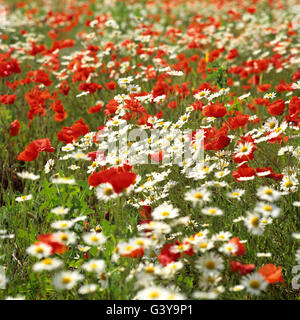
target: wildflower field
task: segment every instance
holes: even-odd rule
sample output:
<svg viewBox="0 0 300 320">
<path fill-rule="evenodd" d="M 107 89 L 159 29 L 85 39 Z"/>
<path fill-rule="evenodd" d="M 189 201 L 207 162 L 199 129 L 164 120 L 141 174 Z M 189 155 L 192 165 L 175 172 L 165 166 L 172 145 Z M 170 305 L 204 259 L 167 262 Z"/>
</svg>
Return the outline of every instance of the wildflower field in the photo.
<svg viewBox="0 0 300 320">
<path fill-rule="evenodd" d="M 92 300 L 179 300 L 192 299 L 247 300 L 268 299 L 299 300 L 300 276 L 299 169 L 300 147 L 300 2 L 293 0 L 60 0 L 7 0 L 0 2 L 0 299 L 53 300 L 85 299 Z"/>
</svg>

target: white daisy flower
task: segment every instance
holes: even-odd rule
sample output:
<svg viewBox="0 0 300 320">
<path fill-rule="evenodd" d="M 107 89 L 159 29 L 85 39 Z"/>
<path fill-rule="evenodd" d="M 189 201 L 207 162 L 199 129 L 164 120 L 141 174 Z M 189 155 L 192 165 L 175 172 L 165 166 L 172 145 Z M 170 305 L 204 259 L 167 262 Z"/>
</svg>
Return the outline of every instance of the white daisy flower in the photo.
<svg viewBox="0 0 300 320">
<path fill-rule="evenodd" d="M 82 267 L 85 271 L 92 272 L 101 273 L 105 271 L 105 261 L 100 259 L 92 259 L 82 265 Z"/>
<path fill-rule="evenodd" d="M 50 256 L 52 251 L 52 247 L 42 242 L 37 242 L 26 249 L 26 251 L 29 255 L 34 256 L 40 259 L 46 257 Z"/>
<path fill-rule="evenodd" d="M 210 201 L 210 193 L 207 189 L 203 188 L 199 189 L 194 189 L 187 192 L 184 199 L 187 201 L 191 201 L 194 207 L 199 204 L 201 205 L 206 202 Z"/>
<path fill-rule="evenodd" d="M 55 276 L 53 279 L 53 284 L 55 288 L 62 290 L 69 290 L 73 288 L 76 284 L 84 278 L 78 271 L 63 271 L 59 273 L 55 275 Z"/>
<path fill-rule="evenodd" d="M 261 275 L 257 272 L 256 272 L 245 276 L 242 278 L 241 285 L 245 287 L 246 291 L 254 295 L 258 295 L 267 288 L 268 284 Z"/>
<path fill-rule="evenodd" d="M 24 179 L 35 180 L 39 179 L 40 177 L 40 175 L 36 175 L 32 173 L 25 171 L 24 171 L 20 173 L 17 173 L 17 177 L 18 176 Z"/>
<path fill-rule="evenodd" d="M 109 183 L 104 183 L 102 184 L 101 184 L 95 188 L 96 196 L 98 200 L 102 200 L 106 202 L 116 198 L 118 197 L 118 195 L 114 190 L 111 184 Z"/>
<path fill-rule="evenodd" d="M 279 207 L 278 207 L 273 204 L 263 202 L 259 202 L 256 204 L 256 208 L 255 206 L 254 211 L 258 212 L 262 214 L 266 217 L 270 216 L 274 218 L 276 218 L 280 215 L 280 211 L 281 211 Z"/>
<path fill-rule="evenodd" d="M 48 257 L 33 265 L 33 271 L 38 272 L 45 271 L 43 270 L 50 271 L 51 271 L 60 267 L 63 265 L 62 261 L 56 258 L 50 258 Z"/>
<path fill-rule="evenodd" d="M 17 202 L 21 202 L 25 201 L 30 200 L 32 199 L 32 195 L 30 194 L 31 195 L 26 195 L 18 197 L 15 199 Z"/>
<path fill-rule="evenodd" d="M 74 224 L 74 221 L 72 220 L 58 220 L 60 221 L 56 221 L 51 224 L 51 227 L 58 230 L 66 230 L 72 228 Z"/>
<path fill-rule="evenodd" d="M 200 270 L 200 271 L 212 273 L 219 273 L 219 271 L 223 270 L 224 266 L 223 259 L 219 256 L 214 253 L 210 252 L 211 253 L 206 253 L 204 256 L 199 258 L 196 262 L 196 268 Z"/>
<path fill-rule="evenodd" d="M 262 200 L 268 201 L 272 202 L 277 200 L 280 198 L 281 194 L 281 192 L 275 190 L 269 187 L 265 186 L 261 186 L 257 191 L 257 196 Z"/>
<path fill-rule="evenodd" d="M 170 293 L 167 289 L 160 287 L 149 287 L 138 292 L 136 298 L 138 300 L 165 300 L 170 294 Z"/>
<path fill-rule="evenodd" d="M 97 289 L 97 284 L 86 284 L 88 285 L 84 285 L 79 288 L 78 291 L 79 294 L 84 295 L 92 293 L 96 291 Z"/>
<path fill-rule="evenodd" d="M 223 211 L 220 209 L 216 207 L 206 207 L 208 208 L 203 208 L 201 211 L 203 214 L 211 216 L 218 216 L 223 215 Z"/>
<path fill-rule="evenodd" d="M 176 208 L 175 208 L 170 204 L 166 202 L 165 202 L 153 210 L 152 215 L 153 219 L 157 220 L 170 219 L 177 217 L 179 214 L 179 210 Z"/>
<path fill-rule="evenodd" d="M 82 237 L 84 242 L 89 245 L 95 246 L 99 246 L 105 243 L 106 241 L 106 237 L 101 233 L 90 232 L 85 234 Z"/>
<path fill-rule="evenodd" d="M 57 215 L 64 215 L 68 213 L 70 209 L 69 208 L 65 208 L 65 207 L 60 206 L 55 208 L 54 208 L 50 211 L 53 213 Z"/>
</svg>

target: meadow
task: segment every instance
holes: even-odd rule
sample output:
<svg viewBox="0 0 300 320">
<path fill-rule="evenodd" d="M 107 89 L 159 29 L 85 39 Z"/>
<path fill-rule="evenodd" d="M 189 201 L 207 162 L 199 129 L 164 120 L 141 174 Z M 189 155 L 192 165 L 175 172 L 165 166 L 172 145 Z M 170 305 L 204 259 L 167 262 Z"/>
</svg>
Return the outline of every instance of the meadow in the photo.
<svg viewBox="0 0 300 320">
<path fill-rule="evenodd" d="M 63 1 L 37 0 L 27 1 L 9 0 L 0 2 L 0 299 L 53 300 L 184 300 L 188 299 L 251 300 L 299 300 L 300 276 L 299 170 L 300 148 L 300 3 L 293 0 L 148 0 L 67 0 Z"/>
</svg>

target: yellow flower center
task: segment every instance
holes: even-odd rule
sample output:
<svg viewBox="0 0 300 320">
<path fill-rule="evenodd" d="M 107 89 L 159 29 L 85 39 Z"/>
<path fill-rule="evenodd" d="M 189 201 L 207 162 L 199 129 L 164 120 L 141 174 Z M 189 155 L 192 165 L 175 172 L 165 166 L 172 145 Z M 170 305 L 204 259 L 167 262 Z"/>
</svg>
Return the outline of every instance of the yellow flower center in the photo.
<svg viewBox="0 0 300 320">
<path fill-rule="evenodd" d="M 269 125 L 269 126 L 272 130 L 275 126 L 276 125 L 275 122 L 271 122 Z"/>
<path fill-rule="evenodd" d="M 42 260 L 42 263 L 47 265 L 51 265 L 52 263 L 52 259 L 50 258 L 46 258 Z"/>
<path fill-rule="evenodd" d="M 62 241 L 66 241 L 70 238 L 65 234 L 62 234 L 60 238 Z"/>
<path fill-rule="evenodd" d="M 215 268 L 215 262 L 213 261 L 207 261 L 205 264 L 206 268 L 210 270 L 216 269 Z"/>
<path fill-rule="evenodd" d="M 288 188 L 292 187 L 293 185 L 292 181 L 288 180 L 289 181 L 285 182 L 285 186 Z"/>
<path fill-rule="evenodd" d="M 272 189 L 267 189 L 263 192 L 268 195 L 272 195 L 273 193 Z"/>
<path fill-rule="evenodd" d="M 199 199 L 203 199 L 203 194 L 199 192 L 194 194 L 194 198 Z"/>
<path fill-rule="evenodd" d="M 147 266 L 145 270 L 146 272 L 147 273 L 153 273 L 154 271 L 154 267 L 152 266 L 148 266 L 148 268 Z"/>
<path fill-rule="evenodd" d="M 250 280 L 250 284 L 249 282 L 250 287 L 254 289 L 258 289 L 260 286 L 260 282 L 256 280 L 252 280 L 251 282 Z"/>
<path fill-rule="evenodd" d="M 272 206 L 268 205 L 266 205 L 265 207 L 264 205 L 264 210 L 270 212 L 268 211 L 272 211 Z"/>
<path fill-rule="evenodd" d="M 258 217 L 254 217 L 253 219 L 252 217 L 251 223 L 254 227 L 258 227 L 259 223 L 259 218 Z"/>
<path fill-rule="evenodd" d="M 154 299 L 158 297 L 159 297 L 159 293 L 156 291 L 154 291 L 150 293 L 149 296 L 150 298 Z"/>
<path fill-rule="evenodd" d="M 69 284 L 71 281 L 72 280 L 70 276 L 65 276 L 64 278 L 63 276 L 62 283 L 65 284 Z"/>
<path fill-rule="evenodd" d="M 96 263 L 92 263 L 90 266 L 90 269 L 93 270 L 97 269 L 97 267 L 98 267 Z"/>
<path fill-rule="evenodd" d="M 44 251 L 45 250 L 41 247 L 37 247 L 35 250 L 36 253 L 43 253 Z"/>
<path fill-rule="evenodd" d="M 106 196 L 110 196 L 114 193 L 113 192 L 112 188 L 107 187 L 104 191 L 104 193 Z"/>
</svg>

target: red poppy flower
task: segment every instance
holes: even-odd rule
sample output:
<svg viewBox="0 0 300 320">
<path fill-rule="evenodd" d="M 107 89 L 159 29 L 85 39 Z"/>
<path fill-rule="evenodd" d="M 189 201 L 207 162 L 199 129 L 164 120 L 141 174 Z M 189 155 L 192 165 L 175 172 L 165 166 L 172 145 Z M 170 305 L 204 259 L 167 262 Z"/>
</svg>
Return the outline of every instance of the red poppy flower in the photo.
<svg viewBox="0 0 300 320">
<path fill-rule="evenodd" d="M 58 100 L 51 104 L 50 108 L 55 112 L 54 119 L 54 121 L 62 121 L 66 119 L 67 113 L 64 109 L 64 107 L 59 99 Z"/>
<path fill-rule="evenodd" d="M 279 82 L 281 83 L 275 87 L 276 90 L 281 93 L 281 92 L 288 91 L 292 91 L 295 89 L 292 86 L 292 84 L 289 84 L 285 83 L 283 79 Z"/>
<path fill-rule="evenodd" d="M 248 121 L 250 116 L 245 114 L 243 114 L 239 111 L 237 112 L 236 112 L 235 116 L 228 119 L 230 126 L 231 129 L 234 130 L 238 129 L 240 127 L 245 127 Z"/>
<path fill-rule="evenodd" d="M 65 80 L 63 81 L 62 81 L 59 87 L 59 92 L 64 95 L 67 96 L 69 92 L 70 88 L 70 86 L 69 86 L 67 81 Z"/>
<path fill-rule="evenodd" d="M 230 264 L 230 272 L 237 272 L 241 275 L 245 275 L 252 272 L 255 268 L 255 265 L 253 264 L 243 264 L 239 262 L 235 261 L 231 261 Z"/>
<path fill-rule="evenodd" d="M 282 179 L 283 178 L 283 174 L 276 174 L 272 169 L 272 167 L 260 167 L 255 169 L 256 173 L 256 174 L 258 177 L 271 178 L 277 181 Z"/>
<path fill-rule="evenodd" d="M 283 113 L 285 108 L 285 102 L 281 99 L 279 99 L 268 105 L 267 106 L 268 112 L 273 116 L 279 115 Z"/>
<path fill-rule="evenodd" d="M 101 111 L 101 110 L 103 107 L 104 106 L 100 103 L 94 106 L 91 106 L 88 111 L 88 113 L 96 113 L 100 111 Z"/>
<path fill-rule="evenodd" d="M 13 94 L 14 95 L 10 95 L 6 94 L 4 95 L 0 95 L 0 103 L 7 104 L 14 104 L 15 100 L 17 96 Z"/>
<path fill-rule="evenodd" d="M 231 49 L 229 52 L 229 53 L 226 58 L 227 60 L 231 60 L 237 57 L 239 54 L 237 50 L 238 49 Z"/>
<path fill-rule="evenodd" d="M 151 218 L 151 214 L 152 210 L 151 206 L 143 206 L 140 208 L 140 212 L 143 218 L 145 219 L 149 219 Z"/>
<path fill-rule="evenodd" d="M 247 10 L 248 13 L 253 14 L 255 13 L 257 9 L 255 8 L 257 7 L 248 7 Z"/>
<path fill-rule="evenodd" d="M 95 187 L 103 183 L 109 183 L 112 185 L 115 192 L 118 193 L 122 192 L 132 184 L 134 183 L 136 178 L 136 174 L 130 171 L 132 167 L 132 166 L 123 165 L 123 167 L 112 167 L 108 169 L 105 169 L 99 172 L 94 172 L 89 176 L 88 181 L 89 185 Z"/>
<path fill-rule="evenodd" d="M 4 54 L 0 54 L 0 78 L 3 77 L 9 77 L 11 74 L 16 73 L 21 73 L 21 70 L 18 62 L 17 59 L 14 59 L 10 58 L 10 53 L 6 53 Z"/>
<path fill-rule="evenodd" d="M 106 85 L 105 86 L 107 90 L 115 90 L 117 86 L 118 85 L 114 82 L 113 81 L 106 83 Z"/>
<path fill-rule="evenodd" d="M 39 152 L 45 151 L 48 152 L 52 152 L 55 150 L 54 149 L 51 145 L 51 143 L 49 139 L 47 138 L 45 139 L 38 139 L 32 142 L 26 147 L 24 151 L 19 154 L 17 159 L 21 161 L 31 161 L 37 158 Z"/>
<path fill-rule="evenodd" d="M 106 104 L 104 112 L 105 115 L 108 116 L 115 114 L 115 113 L 117 110 L 119 105 L 118 101 L 117 101 L 113 99 L 111 100 Z"/>
<path fill-rule="evenodd" d="M 34 77 L 33 80 L 36 83 L 41 83 L 46 86 L 50 86 L 52 83 L 52 82 L 49 78 L 49 74 L 42 70 L 37 70 L 33 72 L 32 73 Z"/>
<path fill-rule="evenodd" d="M 232 174 L 234 178 L 237 182 L 243 181 L 243 178 L 250 178 L 255 177 L 256 173 L 254 169 L 250 167 L 245 163 L 245 164 L 240 165 L 237 170 L 238 171 L 233 171 Z"/>
<path fill-rule="evenodd" d="M 58 139 L 66 144 L 71 143 L 73 143 L 73 141 L 78 141 L 76 140 L 80 137 L 79 136 L 87 134 L 89 132 L 89 128 L 87 124 L 85 124 L 83 120 L 80 117 L 80 120 L 79 120 L 72 125 L 71 127 L 63 127 L 61 131 L 58 133 L 57 134 Z"/>
<path fill-rule="evenodd" d="M 300 123 L 300 98 L 296 97 L 298 96 L 293 96 L 290 101 L 289 106 L 289 114 L 286 118 L 286 120 L 292 122 L 296 122 L 298 125 L 299 127 Z"/>
<path fill-rule="evenodd" d="M 171 101 L 170 103 L 169 101 L 168 108 L 171 109 L 176 109 L 177 107 L 177 102 L 175 101 Z"/>
<path fill-rule="evenodd" d="M 17 136 L 19 133 L 21 126 L 18 120 L 17 119 L 13 121 L 10 125 L 9 130 L 9 134 L 12 136 Z"/>
<path fill-rule="evenodd" d="M 228 128 L 224 123 L 223 126 L 217 130 L 215 127 L 209 128 L 210 129 L 205 128 L 204 150 L 214 150 L 218 151 L 223 149 L 224 148 L 230 143 L 231 139 L 227 136 Z M 193 144 L 193 140 L 195 135 L 197 131 L 194 131 L 191 136 L 192 142 Z"/>
<path fill-rule="evenodd" d="M 270 104 L 270 101 L 268 99 L 262 98 L 258 98 L 254 99 L 254 102 L 258 105 L 266 105 L 266 106 Z"/>
<path fill-rule="evenodd" d="M 122 192 L 131 185 L 135 182 L 136 178 L 136 174 L 132 172 L 121 172 L 119 173 L 114 175 L 110 177 L 110 179 L 106 182 L 108 182 L 112 185 L 115 192 L 118 193 Z"/>
<path fill-rule="evenodd" d="M 30 105 L 30 109 L 28 112 L 27 117 L 31 120 L 37 115 L 41 116 L 45 115 L 45 110 L 46 106 L 45 103 L 47 99 L 51 98 L 51 95 L 48 90 L 43 91 L 36 87 L 31 90 L 27 93 L 25 94 L 25 98 L 29 105 Z"/>
<path fill-rule="evenodd" d="M 260 92 L 265 92 L 269 90 L 271 86 L 271 84 L 261 84 L 263 85 L 259 85 L 257 88 L 257 91 Z"/>
<path fill-rule="evenodd" d="M 227 112 L 227 109 L 221 104 L 211 104 L 204 107 L 203 106 L 202 112 L 203 116 L 210 117 L 215 117 L 217 118 L 224 117 Z"/>
<path fill-rule="evenodd" d="M 278 283 L 276 282 L 281 282 L 284 286 L 286 285 L 283 278 L 282 273 L 282 268 L 273 264 L 267 264 L 263 266 L 257 271 L 261 274 L 265 281 L 271 284 Z"/>
<path fill-rule="evenodd" d="M 158 259 L 160 263 L 164 266 L 168 265 L 170 263 L 178 260 L 180 256 L 180 253 L 173 253 L 171 249 L 176 245 L 174 244 L 166 244 L 161 250 L 160 254 L 158 255 Z"/>
<path fill-rule="evenodd" d="M 84 82 L 79 85 L 79 90 L 83 91 L 87 91 L 91 94 L 97 91 L 97 90 L 101 90 L 102 89 L 102 85 L 101 84 L 93 83 L 88 83 Z"/>
</svg>

